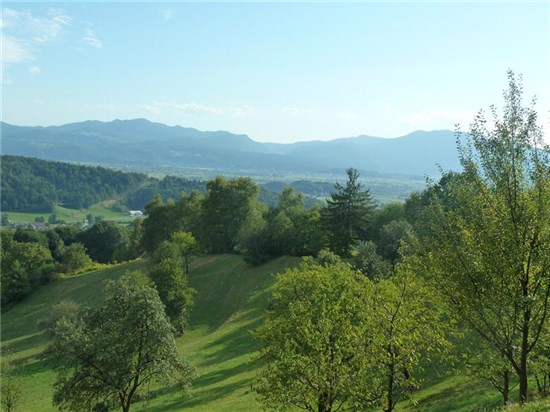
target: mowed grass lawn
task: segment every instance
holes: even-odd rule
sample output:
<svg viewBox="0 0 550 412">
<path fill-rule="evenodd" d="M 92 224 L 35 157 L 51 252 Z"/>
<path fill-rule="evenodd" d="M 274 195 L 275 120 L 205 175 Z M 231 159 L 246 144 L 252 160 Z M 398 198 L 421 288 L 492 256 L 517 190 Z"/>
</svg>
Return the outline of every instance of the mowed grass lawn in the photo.
<svg viewBox="0 0 550 412">
<path fill-rule="evenodd" d="M 260 324 L 274 281 L 273 275 L 299 263 L 298 258 L 282 257 L 257 267 L 246 265 L 238 255 L 216 255 L 198 258 L 191 266 L 189 282 L 197 292 L 188 331 L 184 337 L 178 339 L 179 350 L 198 368 L 190 398 L 184 398 L 173 388 L 158 389 L 150 401 L 134 404 L 132 411 L 257 411 L 261 408 L 251 388 L 258 365 L 254 362 L 257 346 L 249 333 Z M 118 278 L 125 271 L 141 269 L 143 262 L 136 261 L 66 279 L 61 279 L 42 288 L 2 316 L 2 356 L 9 354 L 14 360 L 24 388 L 20 411 L 55 411 L 51 403 L 52 391 L 55 375 L 47 361 L 39 356 L 48 343 L 48 337 L 39 329 L 38 322 L 48 317 L 52 307 L 64 299 L 70 299 L 85 305 L 101 304 L 105 280 Z M 451 411 L 488 411 L 498 409 L 500 400 L 498 393 L 486 384 L 461 375 L 452 374 L 438 376 L 428 367 L 424 388 L 415 394 L 414 403 L 407 400 L 398 405 L 397 410 L 442 412 Z M 550 410 L 549 402 L 543 402 L 527 410 L 538 411 Z"/>
</svg>

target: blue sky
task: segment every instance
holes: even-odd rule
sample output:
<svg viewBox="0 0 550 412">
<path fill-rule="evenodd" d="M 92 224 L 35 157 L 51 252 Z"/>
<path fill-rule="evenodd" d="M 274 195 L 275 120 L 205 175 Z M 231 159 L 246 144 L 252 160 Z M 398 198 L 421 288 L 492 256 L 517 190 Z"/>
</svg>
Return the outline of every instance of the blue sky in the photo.
<svg viewBox="0 0 550 412">
<path fill-rule="evenodd" d="M 21 125 L 53 125 L 90 119 L 107 120 L 142 117 L 167 124 L 247 134 L 256 140 L 285 142 L 364 135 L 395 137 L 417 130 L 453 129 L 457 122 L 466 130 L 476 111 L 492 104 L 501 105 L 509 68 L 523 75 L 526 100 L 537 94 L 537 108 L 549 142 L 550 120 L 550 2 L 484 3 L 475 2 L 295 3 L 146 3 L 142 2 L 2 3 L 2 119 L 9 123 Z"/>
</svg>

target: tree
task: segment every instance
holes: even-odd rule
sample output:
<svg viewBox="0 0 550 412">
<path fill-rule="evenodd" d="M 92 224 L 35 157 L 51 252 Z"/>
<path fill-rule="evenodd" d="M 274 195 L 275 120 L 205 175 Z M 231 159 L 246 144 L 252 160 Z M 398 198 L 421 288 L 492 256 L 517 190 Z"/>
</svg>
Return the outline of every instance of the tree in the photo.
<svg viewBox="0 0 550 412">
<path fill-rule="evenodd" d="M 377 248 L 373 241 L 367 241 L 365 242 L 360 242 L 352 251 L 352 260 L 354 267 L 370 279 L 372 280 L 387 277 L 392 274 L 392 264 L 377 253 Z"/>
<path fill-rule="evenodd" d="M 504 358 L 519 379 L 519 403 L 526 403 L 528 394 L 529 356 L 541 343 L 541 333 L 548 318 L 550 298 L 550 152 L 543 142 L 541 129 L 537 124 L 537 114 L 533 108 L 522 108 L 522 88 L 513 73 L 508 72 L 509 88 L 504 94 L 505 103 L 502 120 L 492 106 L 493 125 L 489 128 L 483 111 L 478 114 L 464 143 L 459 144 L 460 158 L 464 173 L 446 184 L 444 196 L 433 190 L 425 227 L 430 228 L 419 235 L 416 244 L 416 271 L 421 274 L 439 291 L 455 314 L 484 340 L 494 353 L 489 359 Z"/>
<path fill-rule="evenodd" d="M 47 351 L 55 361 L 58 374 L 54 387 L 53 403 L 62 410 L 93 410 L 101 406 L 111 405 L 127 412 L 139 391 L 145 394 L 152 382 L 168 383 L 175 381 L 184 389 L 188 388 L 192 374 L 192 367 L 178 353 L 172 329 L 157 293 L 154 289 L 137 281 L 128 273 L 115 282 L 111 281 L 108 287 L 105 304 L 99 308 L 85 310 L 75 321 L 65 317 L 56 322 L 53 340 Z"/>
<path fill-rule="evenodd" d="M 89 255 L 94 261 L 102 263 L 110 263 L 114 261 L 114 256 L 117 249 L 124 249 L 128 242 L 127 232 L 114 223 L 109 221 L 101 221 L 79 235 L 79 240 L 87 250 Z"/>
<path fill-rule="evenodd" d="M 375 205 L 373 200 L 368 190 L 363 191 L 363 186 L 359 181 L 359 174 L 356 169 L 350 168 L 346 170 L 348 177 L 345 187 L 339 183 L 335 183 L 335 190 L 331 195 L 331 199 L 327 199 L 327 205 L 322 211 L 322 216 L 327 231 L 330 249 L 342 256 L 349 255 L 351 248 L 357 241 L 366 240 L 369 225 Z"/>
<path fill-rule="evenodd" d="M 188 286 L 188 281 L 185 270 L 185 262 L 182 258 L 180 246 L 174 242 L 165 241 L 159 247 L 153 256 L 153 260 L 154 266 L 149 273 L 149 277 L 154 283 L 160 298 L 165 307 L 165 311 L 178 334 L 183 334 L 189 319 L 189 313 L 193 303 L 194 290 Z"/>
<path fill-rule="evenodd" d="M 63 249 L 61 260 L 65 272 L 70 273 L 74 272 L 84 267 L 92 262 L 89 256 L 87 255 L 85 247 L 80 243 L 73 243 Z"/>
<path fill-rule="evenodd" d="M 4 411 L 8 412 L 12 412 L 17 409 L 18 404 L 19 405 L 22 392 L 22 387 L 20 379 L 15 373 L 13 364 L 10 359 L 8 359 L 4 352 L 1 362 L 1 395 L 0 400 Z"/>
<path fill-rule="evenodd" d="M 345 404 L 363 407 L 370 405 L 378 398 L 380 383 L 372 373 L 373 367 L 369 342 L 375 339 L 369 328 L 370 322 L 366 308 L 371 291 L 371 284 L 366 278 L 356 273 L 346 264 L 319 266 L 308 259 L 297 268 L 289 269 L 277 278 L 270 305 L 264 316 L 265 322 L 253 335 L 261 342 L 260 359 L 265 363 L 258 375 L 258 384 L 254 387 L 266 407 L 283 410 L 295 407 L 311 411 L 328 412 L 337 410 Z"/>
<path fill-rule="evenodd" d="M 208 182 L 206 195 L 202 204 L 201 217 L 203 225 L 203 242 L 213 252 L 231 252 L 237 244 L 240 231 L 249 216 L 258 206 L 257 198 L 260 188 L 249 178 L 226 179 L 220 176 L 213 180 Z"/>
<path fill-rule="evenodd" d="M 182 258 L 185 270 L 185 274 L 188 275 L 189 273 L 189 265 L 192 260 L 192 258 L 199 254 L 200 248 L 197 241 L 191 233 L 182 231 L 179 231 L 172 234 L 171 238 L 171 242 L 176 246 L 178 251 Z"/>
<path fill-rule="evenodd" d="M 369 309 L 372 321 L 377 351 L 371 355 L 376 361 L 374 366 L 381 377 L 385 377 L 383 403 L 385 412 L 391 412 L 401 398 L 419 386 L 418 373 L 426 364 L 425 358 L 430 356 L 433 362 L 433 355 L 442 357 L 450 347 L 446 334 L 449 324 L 448 318 L 444 321 L 443 311 L 431 292 L 420 280 L 398 267 L 398 274 L 389 278 L 380 280 L 374 284 L 374 291 Z"/>
<path fill-rule="evenodd" d="M 399 252 L 402 243 L 408 243 L 413 229 L 411 224 L 401 218 L 397 220 L 394 220 L 381 227 L 379 233 L 379 249 L 381 255 L 395 265 L 398 261 L 400 257 Z"/>
</svg>

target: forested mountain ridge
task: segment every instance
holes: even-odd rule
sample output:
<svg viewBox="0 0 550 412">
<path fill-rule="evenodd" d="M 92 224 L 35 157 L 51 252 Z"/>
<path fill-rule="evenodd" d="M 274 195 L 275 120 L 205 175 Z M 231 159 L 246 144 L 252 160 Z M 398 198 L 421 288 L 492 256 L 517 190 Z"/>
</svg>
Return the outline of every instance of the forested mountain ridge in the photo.
<svg viewBox="0 0 550 412">
<path fill-rule="evenodd" d="M 96 203 L 108 200 L 114 200 L 119 209 L 124 208 L 140 210 L 158 194 L 164 199 L 178 199 L 182 193 L 190 193 L 194 190 L 201 192 L 206 191 L 206 181 L 168 175 L 160 179 L 150 177 L 143 173 L 124 172 L 104 167 L 74 164 L 20 156 L 0 155 L 2 181 L 0 186 L 1 204 L 2 211 L 17 212 L 52 212 L 54 204 L 70 209 L 85 209 Z M 277 193 L 281 192 L 285 186 L 295 186 L 297 190 L 309 193 L 305 198 L 306 205 L 311 206 L 315 201 L 314 197 L 326 196 L 330 191 L 331 184 L 326 182 L 311 183 L 305 186 L 302 182 L 290 182 L 286 184 L 279 182 L 271 182 L 260 187 L 259 199 L 269 206 L 277 201 Z"/>
<path fill-rule="evenodd" d="M 74 209 L 86 208 L 95 203 L 114 198 L 119 198 L 120 204 L 129 208 L 140 209 L 158 193 L 167 198 L 178 198 L 180 193 L 204 189 L 205 182 L 169 176 L 162 179 L 151 178 L 141 173 L 128 173 L 101 167 L 86 166 L 60 162 L 54 162 L 33 158 L 4 155 L 1 159 L 1 207 L 3 211 L 16 211 L 49 212 L 55 204 Z"/>
<path fill-rule="evenodd" d="M 2 149 L 4 154 L 38 157 L 43 159 L 94 163 L 105 165 L 123 165 L 136 168 L 161 170 L 194 168 L 214 169 L 214 174 L 229 174 L 233 173 L 265 175 L 275 172 L 296 172 L 303 173 L 330 172 L 352 166 L 360 170 L 373 172 L 415 175 L 439 175 L 439 164 L 445 171 L 458 169 L 458 159 L 453 132 L 444 130 L 428 132 L 418 131 L 402 137 L 391 139 L 362 136 L 323 141 L 314 141 L 289 144 L 259 143 L 247 136 L 221 131 L 200 131 L 196 129 L 154 123 L 144 119 L 116 120 L 110 122 L 88 121 L 57 126 L 41 127 L 18 126 L 2 123 Z"/>
</svg>

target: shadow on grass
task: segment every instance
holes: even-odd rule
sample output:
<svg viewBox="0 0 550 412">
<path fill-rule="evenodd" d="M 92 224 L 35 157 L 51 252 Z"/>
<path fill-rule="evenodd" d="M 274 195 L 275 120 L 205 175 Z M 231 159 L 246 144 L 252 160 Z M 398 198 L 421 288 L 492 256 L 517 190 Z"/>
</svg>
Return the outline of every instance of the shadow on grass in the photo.
<svg viewBox="0 0 550 412">
<path fill-rule="evenodd" d="M 229 380 L 239 374 L 247 372 L 255 368 L 253 362 L 246 362 L 231 368 L 216 370 L 198 377 L 193 383 L 194 387 L 200 388 L 192 391 L 191 397 L 185 397 L 158 405 L 153 407 L 145 408 L 145 410 L 153 412 L 155 411 L 180 410 L 201 405 L 206 408 L 203 410 L 208 410 L 208 403 L 227 396 L 240 389 L 246 388 L 247 384 L 249 386 L 252 380 L 251 378 L 245 378 L 225 384 L 218 384 L 224 381 Z M 177 386 L 172 387 L 153 393 L 151 398 L 166 394 L 177 394 Z M 210 389 L 201 389 L 206 387 Z"/>
</svg>

